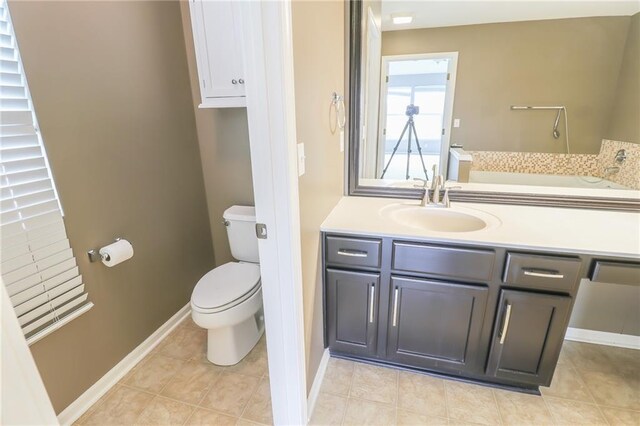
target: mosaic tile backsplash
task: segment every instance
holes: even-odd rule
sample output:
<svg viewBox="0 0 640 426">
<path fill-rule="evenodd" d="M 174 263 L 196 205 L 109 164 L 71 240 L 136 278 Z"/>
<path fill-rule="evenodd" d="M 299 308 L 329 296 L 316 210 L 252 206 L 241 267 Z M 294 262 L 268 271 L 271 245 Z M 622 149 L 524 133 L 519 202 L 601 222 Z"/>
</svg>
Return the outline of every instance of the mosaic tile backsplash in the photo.
<svg viewBox="0 0 640 426">
<path fill-rule="evenodd" d="M 473 158 L 471 166 L 471 171 L 484 171 L 541 174 L 593 176 L 603 178 L 627 187 L 640 190 L 640 145 L 635 143 L 608 140 L 603 139 L 600 154 L 564 154 L 519 152 L 481 151 L 469 151 Z M 627 157 L 623 164 L 617 164 L 614 158 L 619 149 L 625 149 Z M 619 171 L 610 174 L 605 172 L 606 167 L 619 167 Z"/>
</svg>

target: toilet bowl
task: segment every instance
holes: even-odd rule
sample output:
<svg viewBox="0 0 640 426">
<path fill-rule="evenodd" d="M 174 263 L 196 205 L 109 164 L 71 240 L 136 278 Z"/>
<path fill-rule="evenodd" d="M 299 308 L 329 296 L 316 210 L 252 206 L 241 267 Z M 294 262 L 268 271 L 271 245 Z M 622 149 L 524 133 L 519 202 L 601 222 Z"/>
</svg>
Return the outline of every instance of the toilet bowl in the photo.
<svg viewBox="0 0 640 426">
<path fill-rule="evenodd" d="M 246 356 L 256 344 L 264 332 L 264 322 L 262 302 L 262 294 L 258 256 L 257 240 L 255 234 L 255 212 L 253 207 L 241 206 L 233 206 L 225 211 L 224 218 L 233 257 L 240 262 L 229 262 L 215 268 L 203 276 L 195 286 L 191 299 L 192 318 L 197 325 L 207 330 L 207 359 L 214 364 L 226 366 L 236 364 Z"/>
</svg>

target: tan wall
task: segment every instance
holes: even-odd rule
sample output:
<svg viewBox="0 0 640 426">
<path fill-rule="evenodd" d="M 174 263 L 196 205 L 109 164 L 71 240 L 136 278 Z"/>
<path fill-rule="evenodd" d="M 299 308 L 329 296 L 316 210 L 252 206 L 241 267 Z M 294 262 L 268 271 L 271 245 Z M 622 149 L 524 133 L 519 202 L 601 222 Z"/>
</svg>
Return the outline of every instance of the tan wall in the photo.
<svg viewBox="0 0 640 426">
<path fill-rule="evenodd" d="M 383 55 L 410 54 L 459 51 L 454 110 L 454 118 L 461 118 L 461 127 L 452 129 L 451 143 L 462 143 L 467 150 L 547 152 L 565 152 L 564 126 L 561 127 L 562 138 L 555 140 L 551 135 L 555 111 L 510 111 L 510 105 L 566 105 L 568 112 L 572 153 L 597 153 L 608 128 L 630 17 L 587 18 L 503 23 L 387 32 L 383 33 Z"/>
<path fill-rule="evenodd" d="M 212 252 L 179 7 L 175 2 L 12 2 L 10 7 L 29 84 L 64 211 L 67 230 L 94 308 L 31 347 L 37 364 L 56 411 L 60 412 L 189 301 L 191 291 L 198 278 L 213 266 Z M 128 238 L 134 246 L 135 256 L 129 261 L 113 268 L 88 263 L 85 250 L 110 242 L 116 236 Z"/>
<path fill-rule="evenodd" d="M 343 156 L 339 148 L 339 135 L 330 133 L 329 108 L 332 92 L 344 93 L 344 33 L 342 29 L 344 18 L 344 2 L 304 1 L 298 0 L 292 5 L 297 140 L 305 144 L 306 172 L 299 180 L 300 212 L 302 252 L 304 319 L 307 366 L 307 383 L 310 388 L 324 350 L 323 331 L 321 255 L 320 249 L 319 226 L 343 194 Z"/>
<path fill-rule="evenodd" d="M 201 100 L 188 3 L 181 1 L 181 8 L 189 71 L 198 138 L 204 178 L 216 266 L 233 260 L 231 255 L 225 227 L 222 223 L 224 210 L 232 205 L 254 205 L 248 129 L 246 108 L 198 109 Z"/>
<path fill-rule="evenodd" d="M 631 17 L 631 22 L 629 29 L 619 76 L 617 89 L 608 130 L 605 137 L 609 139 L 636 143 L 640 143 L 640 12 Z"/>
</svg>

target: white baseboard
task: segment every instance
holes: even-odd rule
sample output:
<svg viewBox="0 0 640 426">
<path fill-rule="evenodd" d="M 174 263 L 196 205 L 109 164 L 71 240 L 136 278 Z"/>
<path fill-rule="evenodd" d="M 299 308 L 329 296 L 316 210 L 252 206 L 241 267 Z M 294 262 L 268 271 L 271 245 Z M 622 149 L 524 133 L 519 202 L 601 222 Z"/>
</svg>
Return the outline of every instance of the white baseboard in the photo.
<svg viewBox="0 0 640 426">
<path fill-rule="evenodd" d="M 176 328 L 181 321 L 189 315 L 190 311 L 190 303 L 182 308 L 131 352 L 66 408 L 58 415 L 58 420 L 61 425 L 71 425 L 121 379 L 140 361 L 152 350 L 172 331 Z"/>
<path fill-rule="evenodd" d="M 329 349 L 325 349 L 320 362 L 312 385 L 307 399 L 307 406 L 308 420 L 310 421 L 317 401 L 328 364 L 330 358 L 330 354 Z"/>
<path fill-rule="evenodd" d="M 567 340 L 613 346 L 634 349 L 640 349 L 640 336 L 630 335 L 615 333 L 590 330 L 569 327 L 564 338 Z"/>
</svg>

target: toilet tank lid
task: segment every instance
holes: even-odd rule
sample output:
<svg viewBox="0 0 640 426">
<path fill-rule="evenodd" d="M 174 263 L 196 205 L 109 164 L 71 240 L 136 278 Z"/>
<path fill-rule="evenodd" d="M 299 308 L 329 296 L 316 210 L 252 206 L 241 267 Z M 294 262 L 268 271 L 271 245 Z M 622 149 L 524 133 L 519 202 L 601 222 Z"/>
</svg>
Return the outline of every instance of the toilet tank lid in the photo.
<svg viewBox="0 0 640 426">
<path fill-rule="evenodd" d="M 227 220 L 234 220 L 241 221 L 256 222 L 255 207 L 251 206 L 242 206 L 234 205 L 225 210 L 223 214 L 223 218 Z"/>
</svg>

